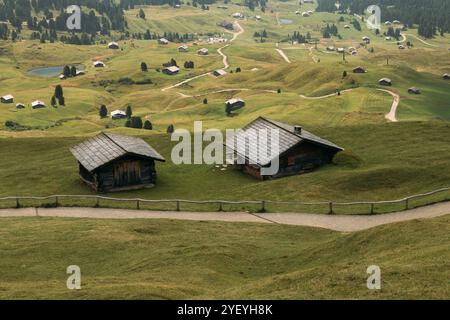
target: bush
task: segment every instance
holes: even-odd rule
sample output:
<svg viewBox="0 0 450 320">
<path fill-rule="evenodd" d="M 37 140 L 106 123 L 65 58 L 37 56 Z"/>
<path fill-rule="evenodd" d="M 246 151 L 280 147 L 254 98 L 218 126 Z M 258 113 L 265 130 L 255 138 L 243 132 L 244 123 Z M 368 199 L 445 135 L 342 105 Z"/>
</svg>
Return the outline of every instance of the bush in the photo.
<svg viewBox="0 0 450 320">
<path fill-rule="evenodd" d="M 203 104 L 208 104 L 208 102 L 207 98 L 204 98 L 203 100 Z"/>
<path fill-rule="evenodd" d="M 143 128 L 147 130 L 152 130 L 152 123 L 148 120 L 147 119 L 144 123 L 144 124 Z"/>
<path fill-rule="evenodd" d="M 103 118 L 107 117 L 108 111 L 106 106 L 105 105 L 101 105 L 99 112 L 100 117 Z"/>
<path fill-rule="evenodd" d="M 172 124 L 170 125 L 169 125 L 167 129 L 167 133 L 171 134 L 172 133 L 174 132 L 174 125 Z"/>
<path fill-rule="evenodd" d="M 143 127 L 143 123 L 141 117 L 135 116 L 136 117 L 131 117 L 131 128 L 140 129 L 144 128 Z"/>
</svg>

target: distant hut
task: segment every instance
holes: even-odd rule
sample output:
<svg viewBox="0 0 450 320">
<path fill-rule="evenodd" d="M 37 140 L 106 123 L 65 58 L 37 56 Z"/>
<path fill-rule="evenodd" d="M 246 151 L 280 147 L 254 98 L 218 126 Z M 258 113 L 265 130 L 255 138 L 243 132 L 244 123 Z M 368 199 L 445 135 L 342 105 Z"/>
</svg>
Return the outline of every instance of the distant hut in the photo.
<svg viewBox="0 0 450 320">
<path fill-rule="evenodd" d="M 127 116 L 126 112 L 125 112 L 121 110 L 115 110 L 111 112 L 111 117 L 113 120 L 126 118 Z"/>
<path fill-rule="evenodd" d="M 326 50 L 329 51 L 335 51 L 335 47 L 333 46 L 327 46 Z"/>
<path fill-rule="evenodd" d="M 229 109 L 229 111 L 233 111 L 241 108 L 245 106 L 245 102 L 243 99 L 239 98 L 233 98 L 226 101 L 225 104 Z"/>
<path fill-rule="evenodd" d="M 294 126 L 265 118 L 259 117 L 241 130 L 232 138 L 227 139 L 225 144 L 228 151 L 234 155 L 233 159 L 235 167 L 252 176 L 262 180 L 304 173 L 311 171 L 318 167 L 331 162 L 335 154 L 344 149 L 331 142 L 315 135 L 305 130 L 299 126 Z M 273 129 L 278 131 L 279 140 L 277 154 L 267 155 L 256 154 L 250 151 L 249 145 L 254 143 L 258 144 L 258 136 L 262 129 L 268 135 Z M 261 168 L 269 167 L 276 158 L 278 157 L 279 171 L 269 176 L 262 176 Z"/>
<path fill-rule="evenodd" d="M 158 41 L 159 44 L 164 45 L 166 45 L 170 42 L 165 38 L 160 38 Z"/>
<path fill-rule="evenodd" d="M 450 80 L 450 75 L 446 73 L 446 74 L 443 75 L 443 79 L 446 80 Z"/>
<path fill-rule="evenodd" d="M 341 47 L 339 47 L 338 49 L 337 47 L 337 52 L 340 53 L 344 53 L 345 49 Z"/>
<path fill-rule="evenodd" d="M 401 50 L 405 49 L 405 46 L 401 45 L 398 45 L 398 49 L 402 49 Z"/>
<path fill-rule="evenodd" d="M 310 17 L 310 13 L 308 12 L 302 12 L 302 17 Z"/>
<path fill-rule="evenodd" d="M 63 80 L 67 78 L 66 77 L 64 74 L 60 74 L 59 77 L 59 79 Z"/>
<path fill-rule="evenodd" d="M 98 192 L 108 192 L 139 189 L 153 186 L 156 181 L 155 161 L 165 162 L 165 160 L 159 153 L 143 140 L 138 138 L 108 133 L 102 133 L 73 147 L 70 150 L 78 162 L 80 180 Z"/>
<path fill-rule="evenodd" d="M 178 51 L 181 52 L 188 52 L 188 46 L 186 45 L 182 45 L 178 47 Z"/>
<path fill-rule="evenodd" d="M 382 85 L 387 86 L 391 86 L 392 84 L 392 83 L 391 79 L 387 78 L 383 78 L 379 80 L 379 84 Z"/>
<path fill-rule="evenodd" d="M 350 29 L 350 26 L 348 25 L 344 25 L 345 30 L 346 29 Z"/>
<path fill-rule="evenodd" d="M 362 37 L 362 40 L 367 44 L 371 43 L 370 42 L 370 38 L 366 36 Z"/>
<path fill-rule="evenodd" d="M 245 16 L 241 13 L 237 12 L 235 14 L 234 12 L 231 16 L 234 18 L 239 19 L 243 19 L 244 17 Z"/>
<path fill-rule="evenodd" d="M 46 107 L 45 103 L 39 100 L 36 100 L 31 103 L 32 110 L 33 109 L 45 108 Z"/>
<path fill-rule="evenodd" d="M 169 66 L 171 67 L 167 67 L 163 68 L 162 72 L 165 74 L 170 75 L 174 75 L 178 73 L 179 72 L 179 68 L 176 66 Z"/>
<path fill-rule="evenodd" d="M 78 76 L 85 75 L 85 71 L 83 70 L 77 70 L 76 72 L 76 76 Z"/>
<path fill-rule="evenodd" d="M 412 87 L 408 89 L 408 93 L 413 94 L 421 94 L 421 90 L 415 87 Z"/>
<path fill-rule="evenodd" d="M 197 53 L 199 55 L 208 55 L 209 51 L 207 48 L 202 48 L 198 50 Z"/>
<path fill-rule="evenodd" d="M 10 94 L 3 96 L 0 98 L 1 103 L 10 104 L 8 103 L 13 103 L 14 101 L 14 97 Z"/>
<path fill-rule="evenodd" d="M 119 49 L 119 44 L 116 42 L 111 42 L 108 44 L 108 48 L 111 49 L 115 49 L 113 50 Z"/>
<path fill-rule="evenodd" d="M 16 109 L 24 109 L 26 107 L 25 104 L 21 103 L 17 103 L 16 105 Z"/>
<path fill-rule="evenodd" d="M 361 66 L 359 66 L 353 69 L 353 73 L 367 73 L 367 69 Z"/>
<path fill-rule="evenodd" d="M 223 76 L 227 73 L 226 71 L 222 69 L 217 69 L 219 70 L 215 70 L 213 73 L 214 76 L 218 77 Z"/>
<path fill-rule="evenodd" d="M 93 63 L 93 67 L 96 68 L 102 68 L 106 66 L 105 63 L 104 63 L 101 61 L 94 61 Z"/>
</svg>

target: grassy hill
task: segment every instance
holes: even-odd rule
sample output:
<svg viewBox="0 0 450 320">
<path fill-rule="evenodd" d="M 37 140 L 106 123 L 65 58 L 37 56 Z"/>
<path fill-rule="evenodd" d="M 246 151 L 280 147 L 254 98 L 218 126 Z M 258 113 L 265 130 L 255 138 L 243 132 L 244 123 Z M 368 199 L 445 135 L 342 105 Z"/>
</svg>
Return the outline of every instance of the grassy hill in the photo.
<svg viewBox="0 0 450 320">
<path fill-rule="evenodd" d="M 450 299 L 449 269 L 450 253 L 449 249 L 450 215 L 440 218 L 382 226 L 370 230 L 348 234 L 310 228 L 275 225 L 157 220 L 92 220 L 49 218 L 2 218 L 0 251 L 7 252 L 0 261 L 1 276 L 0 299 L 38 298 L 43 299 L 110 299 L 114 298 L 133 299 L 191 299 L 195 298 L 240 299 Z M 372 264 L 381 267 L 382 290 L 374 291 L 366 289 L 366 268 Z M 66 267 L 77 264 L 81 269 L 81 290 L 71 291 L 66 288 Z"/>
</svg>

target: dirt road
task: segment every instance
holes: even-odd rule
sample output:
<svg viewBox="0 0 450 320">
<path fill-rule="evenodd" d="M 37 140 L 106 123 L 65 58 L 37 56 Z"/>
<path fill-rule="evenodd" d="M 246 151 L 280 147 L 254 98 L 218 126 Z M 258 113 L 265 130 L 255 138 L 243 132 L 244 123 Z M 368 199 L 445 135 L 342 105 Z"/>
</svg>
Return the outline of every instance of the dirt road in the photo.
<svg viewBox="0 0 450 320">
<path fill-rule="evenodd" d="M 222 221 L 227 222 L 280 224 L 315 227 L 328 229 L 343 232 L 354 232 L 367 229 L 381 225 L 417 219 L 426 219 L 450 214 L 450 201 L 396 213 L 367 216 L 345 215 L 331 215 L 300 213 L 263 213 L 257 214 L 245 212 L 186 212 L 154 211 L 115 209 L 92 208 L 41 208 L 5 209 L 0 210 L 0 218 L 9 217 L 51 217 L 74 218 L 119 219 L 166 219 L 183 220 L 206 221 Z"/>
</svg>

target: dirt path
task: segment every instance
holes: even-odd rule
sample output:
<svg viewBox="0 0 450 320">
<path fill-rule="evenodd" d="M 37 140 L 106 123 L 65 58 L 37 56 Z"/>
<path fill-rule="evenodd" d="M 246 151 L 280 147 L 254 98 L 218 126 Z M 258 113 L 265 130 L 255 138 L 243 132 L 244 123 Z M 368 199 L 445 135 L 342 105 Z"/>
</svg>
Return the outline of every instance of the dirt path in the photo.
<svg viewBox="0 0 450 320">
<path fill-rule="evenodd" d="M 389 90 L 383 89 L 376 89 L 379 91 L 385 92 L 390 94 L 393 98 L 393 102 L 389 114 L 388 112 L 385 116 L 386 119 L 392 122 L 398 122 L 398 120 L 396 116 L 397 110 L 397 108 L 400 102 L 400 96 L 397 94 Z"/>
<path fill-rule="evenodd" d="M 284 52 L 280 49 L 276 49 L 276 50 L 280 55 L 287 63 L 291 63 L 291 62 Z"/>
<path fill-rule="evenodd" d="M 41 208 L 5 209 L 0 210 L 0 217 L 52 217 L 75 218 L 120 219 L 164 219 L 206 221 L 242 222 L 265 223 L 280 224 L 315 227 L 344 232 L 354 232 L 369 229 L 381 225 L 411 220 L 432 218 L 450 214 L 450 202 L 446 202 L 395 213 L 369 216 L 343 215 L 332 215 L 297 213 L 272 213 L 256 214 L 244 212 L 186 212 L 154 211 L 115 209 L 92 208 Z"/>
<path fill-rule="evenodd" d="M 404 34 L 407 35 L 416 39 L 426 45 L 433 47 L 439 47 L 439 46 L 431 44 L 420 38 L 415 35 L 409 34 Z"/>
<path fill-rule="evenodd" d="M 311 100 L 317 100 L 327 98 L 338 95 L 337 91 L 336 93 L 334 93 L 322 96 L 314 97 L 308 97 L 303 95 L 299 95 L 301 98 Z M 343 93 L 352 91 L 354 89 L 348 89 L 340 91 L 341 95 Z"/>
</svg>

